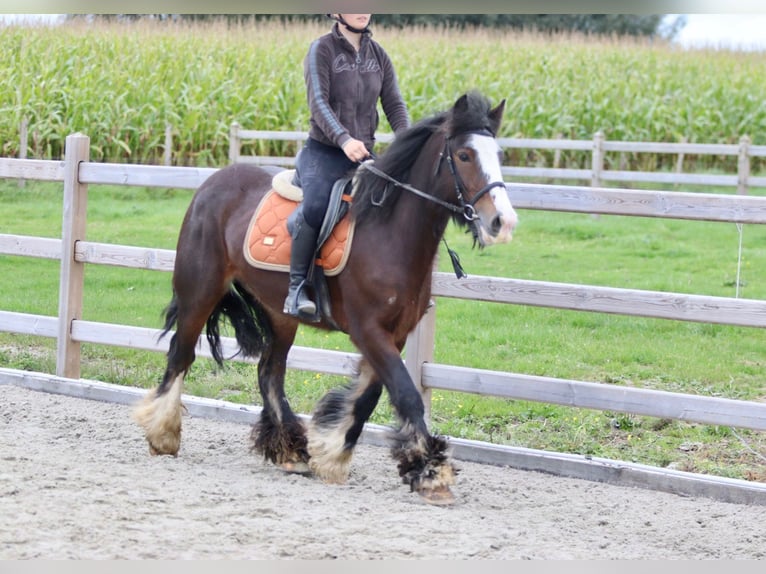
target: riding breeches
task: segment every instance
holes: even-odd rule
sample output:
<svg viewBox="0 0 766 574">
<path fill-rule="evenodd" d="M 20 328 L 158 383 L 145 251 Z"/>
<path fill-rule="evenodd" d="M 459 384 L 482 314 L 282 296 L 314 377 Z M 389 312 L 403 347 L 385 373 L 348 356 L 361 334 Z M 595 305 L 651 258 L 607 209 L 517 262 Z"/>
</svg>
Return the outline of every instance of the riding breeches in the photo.
<svg viewBox="0 0 766 574">
<path fill-rule="evenodd" d="M 303 215 L 306 222 L 315 229 L 319 229 L 324 219 L 333 185 L 339 179 L 347 175 L 357 164 L 348 159 L 342 149 L 326 145 L 309 138 L 299 153 L 296 160 L 296 183 L 303 189 Z"/>
</svg>

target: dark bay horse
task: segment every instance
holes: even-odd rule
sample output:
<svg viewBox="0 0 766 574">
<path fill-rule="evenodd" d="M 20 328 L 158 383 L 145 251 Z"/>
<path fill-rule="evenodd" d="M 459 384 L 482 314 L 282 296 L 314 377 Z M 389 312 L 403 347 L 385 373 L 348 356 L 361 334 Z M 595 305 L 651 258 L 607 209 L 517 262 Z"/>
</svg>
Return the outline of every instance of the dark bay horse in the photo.
<svg viewBox="0 0 766 574">
<path fill-rule="evenodd" d="M 433 263 L 449 219 L 470 227 L 480 247 L 510 241 L 517 218 L 502 182 L 500 152 L 496 139 L 506 100 L 493 108 L 485 97 L 473 92 L 460 97 L 451 109 L 420 121 L 401 134 L 370 167 L 357 169 L 351 216 L 356 224 L 353 244 L 344 270 L 327 281 L 335 326 L 323 321 L 312 325 L 322 329 L 341 328 L 362 354 L 355 378 L 345 387 L 332 390 L 318 402 L 307 429 L 291 409 L 284 392 L 286 360 L 300 321 L 282 313 L 289 278 L 286 272 L 257 269 L 248 263 L 242 251 L 249 222 L 259 202 L 271 188 L 273 172 L 244 164 L 233 164 L 218 171 L 201 185 L 191 202 L 180 231 L 172 282 L 174 295 L 165 312 L 164 336 L 175 326 L 162 382 L 135 408 L 134 417 L 143 428 L 152 453 L 176 455 L 180 446 L 183 380 L 195 359 L 195 346 L 204 327 L 215 359 L 223 363 L 218 320 L 229 319 L 242 354 L 258 358 L 258 383 L 264 407 L 252 432 L 255 450 L 287 471 L 311 472 L 327 482 L 344 482 L 348 477 L 351 454 L 385 387 L 401 424 L 392 435 L 392 451 L 402 480 L 431 503 L 450 504 L 455 473 L 445 438 L 431 435 L 425 422 L 423 401 L 400 357 L 407 337 L 429 306 Z"/>
</svg>

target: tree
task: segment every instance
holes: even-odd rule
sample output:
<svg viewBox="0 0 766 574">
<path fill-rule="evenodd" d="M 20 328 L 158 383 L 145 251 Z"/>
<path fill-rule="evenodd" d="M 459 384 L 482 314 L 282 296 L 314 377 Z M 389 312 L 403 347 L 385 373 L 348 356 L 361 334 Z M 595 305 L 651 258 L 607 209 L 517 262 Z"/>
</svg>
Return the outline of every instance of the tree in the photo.
<svg viewBox="0 0 766 574">
<path fill-rule="evenodd" d="M 578 32 L 590 35 L 604 35 L 656 37 L 671 39 L 686 23 L 685 17 L 679 16 L 668 22 L 664 15 L 598 14 L 375 14 L 373 24 L 377 26 L 402 28 L 416 26 L 444 27 L 461 29 L 478 27 L 489 28 L 539 31 L 545 33 Z M 129 22 L 138 19 L 206 21 L 223 19 L 230 22 L 276 20 L 284 22 L 299 21 L 321 21 L 327 17 L 323 14 L 124 14 L 94 15 L 83 15 L 89 19 L 96 17 Z M 70 15 L 70 17 L 84 17 L 81 15 Z"/>
</svg>

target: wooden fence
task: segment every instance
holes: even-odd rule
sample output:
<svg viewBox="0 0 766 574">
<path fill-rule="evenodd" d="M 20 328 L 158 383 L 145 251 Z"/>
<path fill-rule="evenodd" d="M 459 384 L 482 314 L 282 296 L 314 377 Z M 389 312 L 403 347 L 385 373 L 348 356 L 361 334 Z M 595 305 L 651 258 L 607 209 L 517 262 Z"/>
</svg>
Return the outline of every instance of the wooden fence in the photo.
<svg viewBox="0 0 766 574">
<path fill-rule="evenodd" d="M 560 180 L 588 181 L 592 187 L 599 187 L 606 182 L 631 183 L 652 183 L 725 187 L 736 187 L 738 195 L 746 195 L 751 187 L 766 187 L 766 177 L 751 175 L 751 158 L 766 157 L 766 146 L 752 146 L 749 136 L 742 136 L 738 145 L 725 144 L 669 143 L 607 141 L 602 132 L 597 132 L 591 140 L 497 138 L 502 149 L 543 150 L 554 151 L 553 167 L 534 167 L 502 166 L 502 173 L 507 178 L 526 178 Z M 280 132 L 242 129 L 236 121 L 230 128 L 229 161 L 288 166 L 294 166 L 295 157 L 248 156 L 240 154 L 243 142 L 254 140 L 277 140 L 297 142 L 299 147 L 308 137 L 307 132 L 298 131 Z M 676 169 L 672 172 L 629 171 L 605 169 L 607 153 L 631 153 L 668 154 L 677 156 Z M 737 174 L 714 174 L 684 173 L 681 168 L 686 155 L 732 156 L 737 158 Z M 590 152 L 591 158 L 589 169 L 570 169 L 558 167 L 558 154 L 562 151 Z M 382 133 L 375 136 L 380 143 L 391 142 L 393 135 Z"/>
<path fill-rule="evenodd" d="M 524 178 L 577 181 L 588 181 L 592 187 L 599 187 L 606 182 L 629 183 L 656 183 L 674 185 L 691 185 L 725 187 L 736 187 L 738 195 L 746 195 L 751 187 L 766 187 L 766 176 L 752 175 L 751 170 L 751 158 L 766 157 L 766 146 L 753 146 L 749 136 L 741 136 L 738 145 L 726 144 L 674 143 L 607 141 L 602 132 L 597 132 L 591 140 L 508 138 L 499 138 L 498 142 L 503 149 L 554 151 L 554 158 L 552 167 L 502 166 L 502 174 L 508 178 Z M 296 142 L 298 151 L 309 135 L 305 131 L 267 131 L 242 129 L 236 121 L 230 125 L 229 161 L 276 165 L 287 167 L 294 166 L 295 157 L 251 156 L 241 154 L 242 142 L 255 140 L 288 141 Z M 607 169 L 606 157 L 611 153 L 625 153 L 667 154 L 677 156 L 675 171 L 671 172 L 632 171 Z M 737 157 L 737 174 L 717 174 L 683 173 L 684 158 L 689 155 L 704 156 L 724 156 Z M 559 168 L 559 158 L 561 151 L 590 152 L 590 169 Z M 163 165 L 172 166 L 173 126 L 167 123 L 164 130 L 164 142 Z M 19 157 L 25 159 L 27 154 L 29 124 L 24 118 L 19 127 L 20 137 Z M 375 136 L 380 143 L 389 143 L 393 138 L 392 134 L 380 133 Z"/>
<path fill-rule="evenodd" d="M 90 242 L 86 238 L 86 203 L 89 183 L 150 187 L 195 189 L 216 169 L 89 163 L 89 138 L 79 133 L 66 137 L 66 161 L 0 159 L 0 177 L 64 182 L 62 239 L 0 234 L 0 254 L 61 260 L 61 268 L 58 317 L 48 317 L 0 310 L 0 331 L 57 338 L 56 376 L 76 385 L 80 377 L 80 343 L 94 343 L 166 352 L 168 338 L 157 344 L 158 329 L 83 321 L 83 267 L 94 264 L 172 272 L 174 251 Z M 407 340 L 405 364 L 429 401 L 430 389 L 441 389 L 703 423 L 766 430 L 766 404 L 761 403 L 460 367 L 432 362 L 436 313 L 430 312 Z M 436 272 L 433 279 L 433 296 L 743 326 L 766 328 L 766 301 L 742 299 L 478 276 L 457 280 L 454 275 Z M 766 197 L 507 183 L 507 189 L 515 208 L 759 224 L 766 224 Z M 462 457 L 604 481 L 622 481 L 637 472 L 643 477 L 638 483 L 676 492 L 709 495 L 727 500 L 766 503 L 766 485 L 748 482 L 719 480 L 707 476 L 690 482 L 687 474 L 608 461 L 515 448 L 453 441 Z M 288 368 L 350 376 L 353 372 L 356 354 L 295 346 L 288 357 Z M 0 383 L 5 379 L 31 379 L 29 374 L 0 369 Z M 224 340 L 226 355 L 232 355 L 237 346 L 232 339 Z M 209 356 L 206 345 L 201 345 L 201 355 Z"/>
</svg>

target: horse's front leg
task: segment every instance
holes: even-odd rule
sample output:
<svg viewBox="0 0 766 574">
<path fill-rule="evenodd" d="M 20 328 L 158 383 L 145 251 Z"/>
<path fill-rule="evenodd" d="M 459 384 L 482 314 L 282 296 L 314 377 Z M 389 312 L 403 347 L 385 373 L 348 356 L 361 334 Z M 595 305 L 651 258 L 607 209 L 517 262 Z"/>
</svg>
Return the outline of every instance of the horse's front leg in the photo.
<svg viewBox="0 0 766 574">
<path fill-rule="evenodd" d="M 398 462 L 399 473 L 405 483 L 409 484 L 412 491 L 418 492 L 427 502 L 434 504 L 450 504 L 455 501 L 449 487 L 455 483 L 456 469 L 450 460 L 447 441 L 442 437 L 434 436 L 429 433 L 425 420 L 423 399 L 401 360 L 401 345 L 397 346 L 390 333 L 382 329 L 372 328 L 368 322 L 364 337 L 352 337 L 365 358 L 362 364 L 369 370 L 368 379 L 378 385 L 375 403 L 379 395 L 381 383 L 388 391 L 391 402 L 401 423 L 400 428 L 394 433 L 392 454 Z M 373 403 L 368 412 L 360 411 L 367 419 L 375 408 Z M 336 432 L 336 439 L 340 438 L 340 433 Z M 361 398 L 365 393 L 357 392 Z"/>
<path fill-rule="evenodd" d="M 357 375 L 353 383 L 345 387 L 331 390 L 316 406 L 309 428 L 308 437 L 309 464 L 313 472 L 327 482 L 342 483 L 347 480 L 353 451 L 365 424 L 376 407 L 382 392 L 382 385 L 367 361 L 363 358 L 360 363 Z"/>
<path fill-rule="evenodd" d="M 398 469 L 403 482 L 410 485 L 411 490 L 421 495 L 426 502 L 441 505 L 452 504 L 455 500 L 450 488 L 455 482 L 456 468 L 450 460 L 447 441 L 443 437 L 430 434 L 424 418 L 424 405 L 422 397 L 413 382 L 402 361 L 398 358 L 390 364 L 384 382 L 401 423 L 399 430 L 393 434 L 392 456 L 398 461 Z"/>
</svg>

